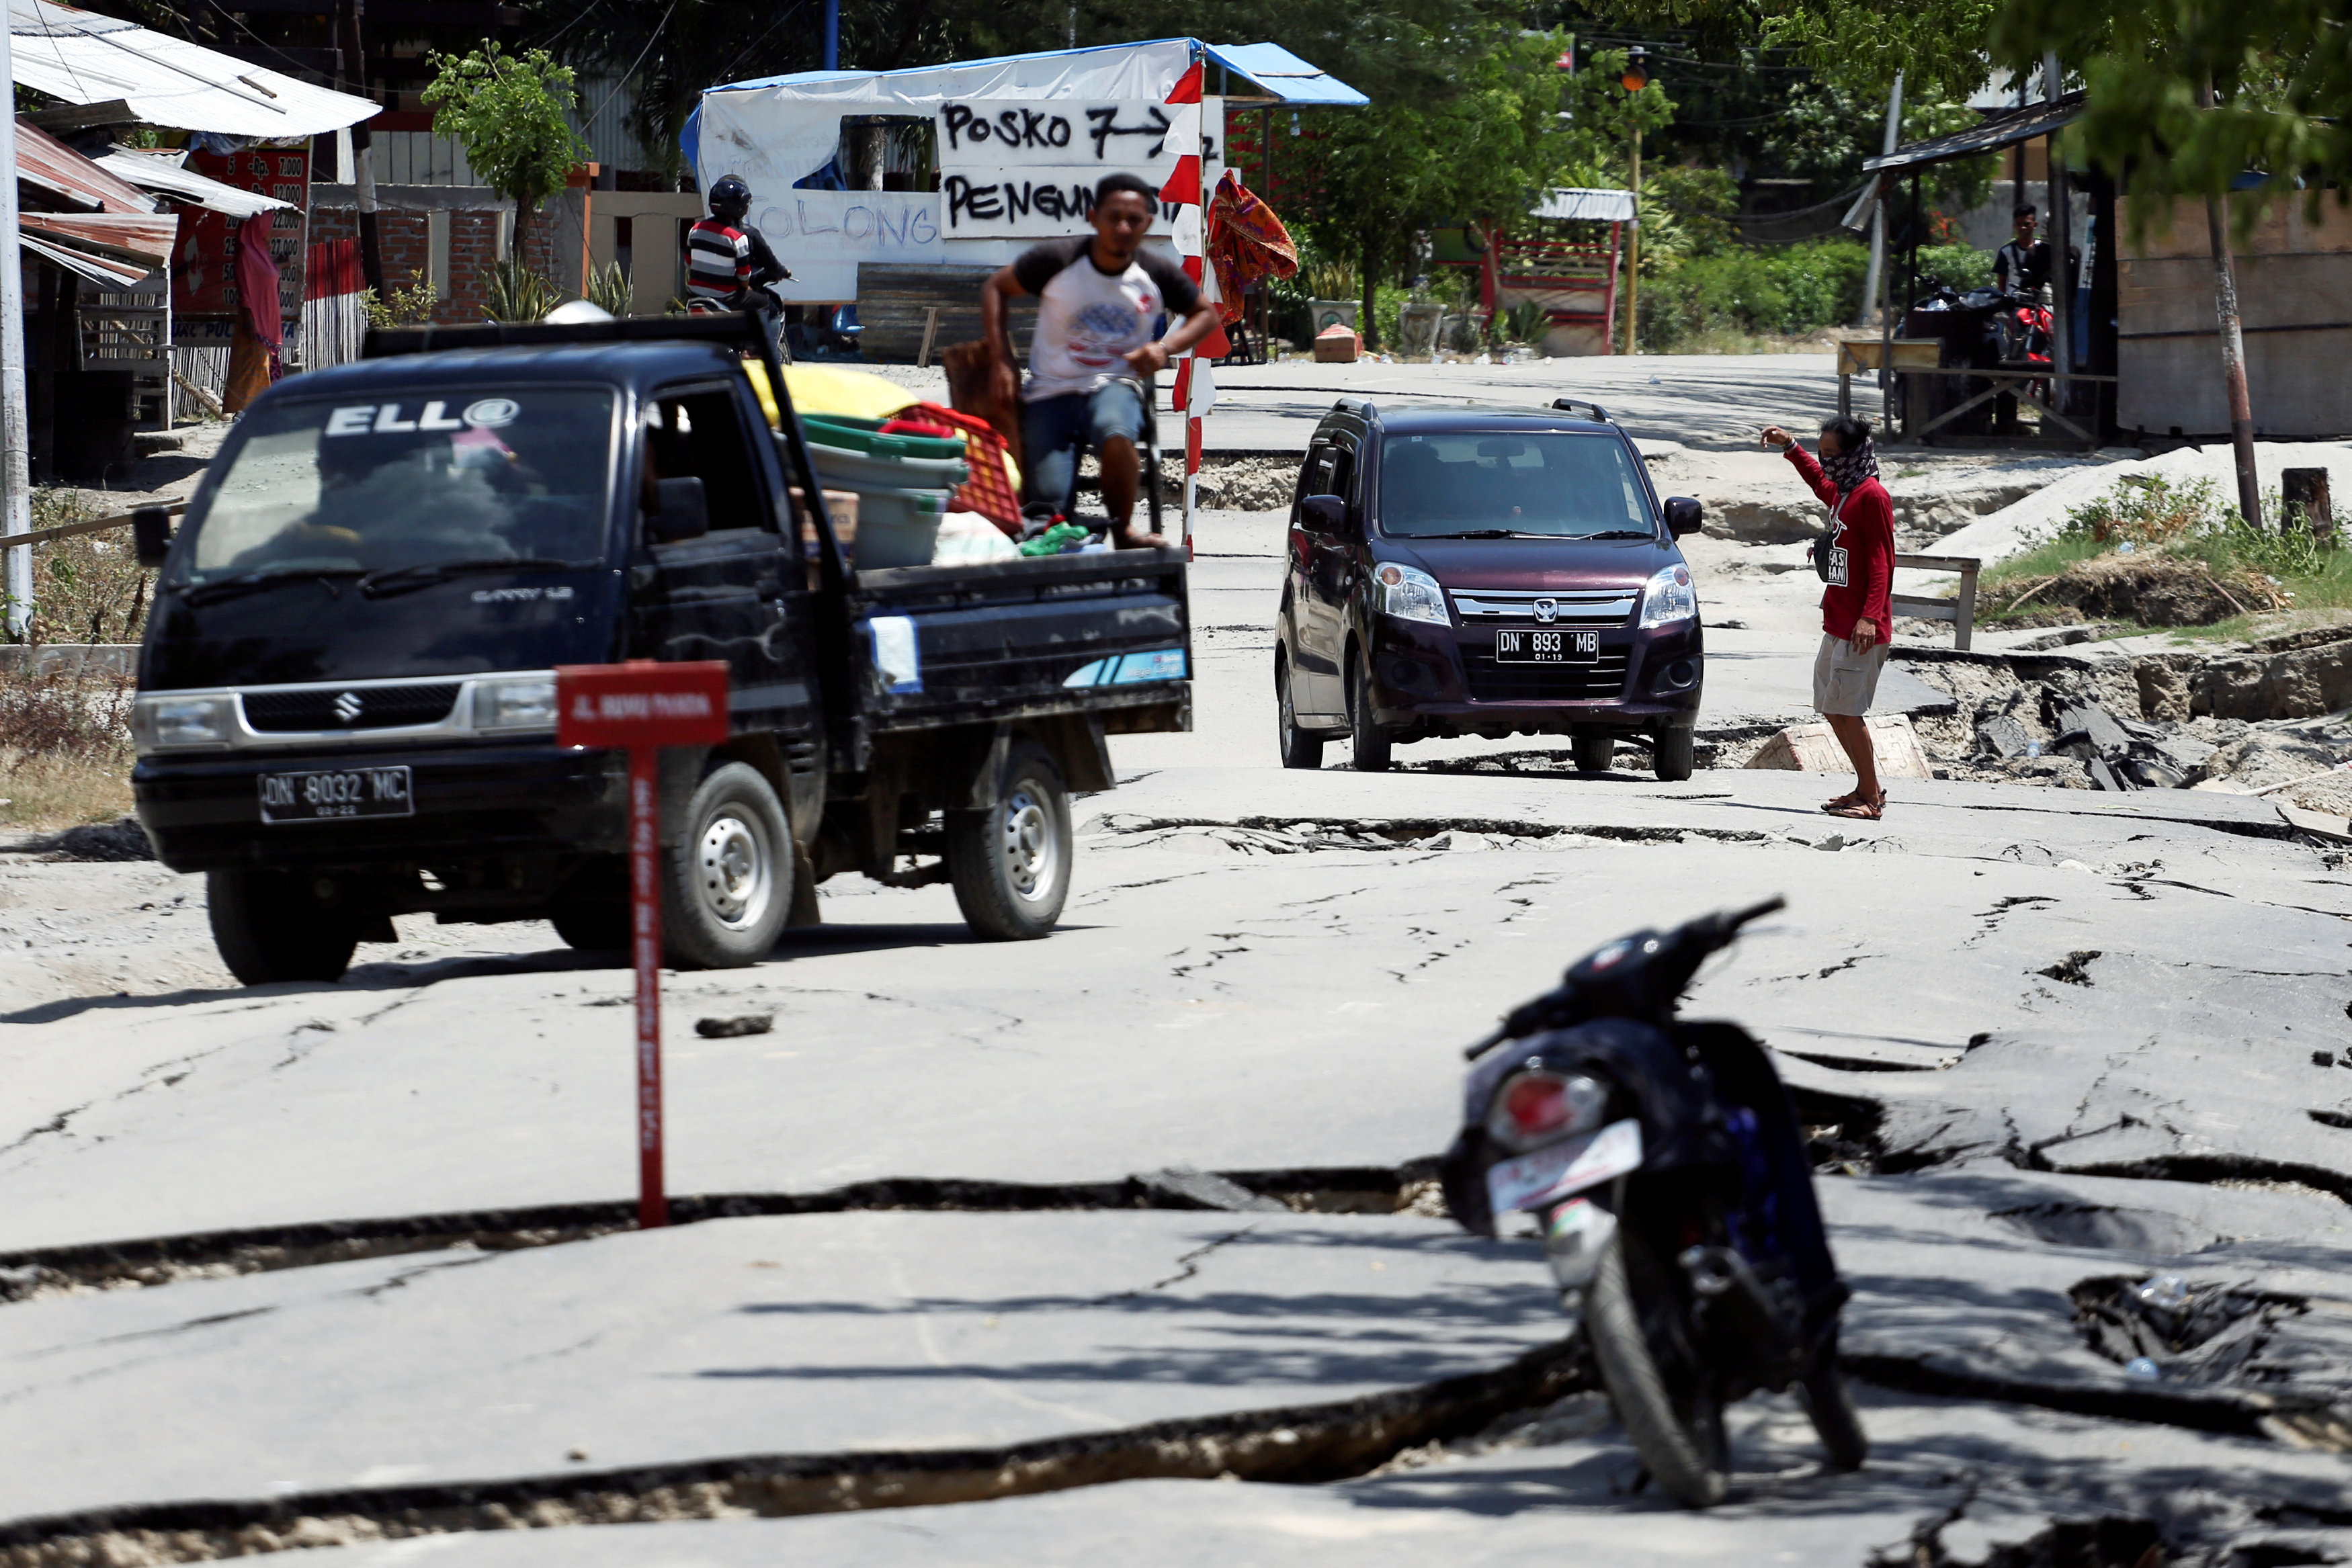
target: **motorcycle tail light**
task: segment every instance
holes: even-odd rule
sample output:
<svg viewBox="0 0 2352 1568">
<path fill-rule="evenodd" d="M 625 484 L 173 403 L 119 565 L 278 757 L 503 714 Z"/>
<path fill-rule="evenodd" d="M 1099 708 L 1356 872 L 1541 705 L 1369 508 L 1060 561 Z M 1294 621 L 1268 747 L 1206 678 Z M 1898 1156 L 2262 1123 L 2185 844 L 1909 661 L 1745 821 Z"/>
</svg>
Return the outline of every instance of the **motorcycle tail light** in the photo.
<svg viewBox="0 0 2352 1568">
<path fill-rule="evenodd" d="M 1600 1125 L 1606 1105 L 1607 1092 L 1591 1078 L 1580 1074 L 1561 1074 L 1533 1067 L 1512 1075 L 1498 1088 L 1486 1118 L 1486 1130 L 1496 1141 L 1515 1151 L 1523 1151 L 1589 1131 Z"/>
</svg>

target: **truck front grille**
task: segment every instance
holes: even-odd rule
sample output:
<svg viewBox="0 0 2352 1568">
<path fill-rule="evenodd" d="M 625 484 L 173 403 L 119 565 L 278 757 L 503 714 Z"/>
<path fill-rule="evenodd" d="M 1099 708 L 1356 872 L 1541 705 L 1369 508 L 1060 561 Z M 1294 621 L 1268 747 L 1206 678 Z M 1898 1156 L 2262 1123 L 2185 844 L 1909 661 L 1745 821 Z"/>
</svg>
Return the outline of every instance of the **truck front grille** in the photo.
<svg viewBox="0 0 2352 1568">
<path fill-rule="evenodd" d="M 457 682 L 394 685 L 357 685 L 348 688 L 318 687 L 293 691 L 246 692 L 241 697 L 247 725 L 258 732 L 310 732 L 378 729 L 436 724 L 448 717 L 461 687 Z"/>
<path fill-rule="evenodd" d="M 1596 664 L 1497 664 L 1490 651 L 1463 650 L 1467 686 L 1471 700 L 1483 702 L 1611 699 L 1622 695 L 1629 664 L 1628 649 L 1602 646 Z"/>
</svg>

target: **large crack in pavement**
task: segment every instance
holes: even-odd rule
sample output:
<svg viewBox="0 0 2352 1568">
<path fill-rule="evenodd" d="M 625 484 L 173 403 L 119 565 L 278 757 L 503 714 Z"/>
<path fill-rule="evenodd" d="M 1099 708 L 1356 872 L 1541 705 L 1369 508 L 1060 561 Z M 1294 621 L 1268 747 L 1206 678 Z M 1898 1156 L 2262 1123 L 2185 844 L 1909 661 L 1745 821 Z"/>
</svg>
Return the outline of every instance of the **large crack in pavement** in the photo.
<svg viewBox="0 0 2352 1568">
<path fill-rule="evenodd" d="M 753 1455 L 593 1472 L 577 1471 L 458 1483 L 344 1489 L 247 1500 L 194 1500 L 101 1509 L 0 1523 L 0 1563 L 8 1568 L 82 1568 L 99 1563 L 177 1563 L 292 1549 L 458 1531 L 744 1517 L 778 1517 L 982 1500 L 1153 1478 L 1321 1483 L 1363 1474 L 1405 1449 L 1476 1432 L 1506 1415 L 1545 1406 L 1588 1383 L 1577 1349 L 1567 1340 L 1526 1353 L 1501 1368 L 1349 1400 L 1159 1422 L 1116 1430 L 992 1448 Z"/>
<path fill-rule="evenodd" d="M 505 1209 L 316 1222 L 0 1252 L 0 1303 L 85 1291 L 145 1287 L 455 1249 L 493 1253 L 581 1242 L 636 1227 L 635 1201 L 614 1200 Z M 747 1193 L 671 1196 L 668 1222 L 681 1226 L 724 1218 L 904 1210 L 989 1213 L 1126 1209 L 1243 1211 L 1268 1207 L 1297 1213 L 1430 1216 L 1443 1213 L 1432 1159 L 1396 1167 L 1332 1167 L 1217 1174 L 1174 1168 L 1097 1183 L 1038 1184 L 889 1177 L 814 1193 Z"/>
</svg>

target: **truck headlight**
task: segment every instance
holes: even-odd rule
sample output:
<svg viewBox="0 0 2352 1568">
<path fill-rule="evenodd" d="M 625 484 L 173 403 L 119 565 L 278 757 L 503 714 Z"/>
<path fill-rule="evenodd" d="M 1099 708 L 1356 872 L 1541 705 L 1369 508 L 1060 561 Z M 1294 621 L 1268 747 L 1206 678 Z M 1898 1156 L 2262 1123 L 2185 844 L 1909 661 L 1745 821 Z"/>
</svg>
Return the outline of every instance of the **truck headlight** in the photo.
<svg viewBox="0 0 2352 1568">
<path fill-rule="evenodd" d="M 161 694 L 136 697 L 132 709 L 131 725 L 135 748 L 141 753 L 165 749 L 226 747 L 231 743 L 236 727 L 236 697 L 227 695 L 191 695 Z"/>
<path fill-rule="evenodd" d="M 1381 591 L 1381 612 L 1400 619 L 1450 626 L 1450 618 L 1442 587 L 1428 572 L 1395 563 L 1385 564 L 1379 569 L 1375 577 Z"/>
<path fill-rule="evenodd" d="M 486 682 L 477 685 L 473 697 L 473 726 L 479 730 L 553 729 L 556 722 L 555 682 L 550 676 L 531 676 Z"/>
<path fill-rule="evenodd" d="M 1694 618 L 1698 614 L 1697 595 L 1688 566 L 1678 564 L 1659 570 L 1646 584 L 1639 626 L 1647 629 Z"/>
</svg>

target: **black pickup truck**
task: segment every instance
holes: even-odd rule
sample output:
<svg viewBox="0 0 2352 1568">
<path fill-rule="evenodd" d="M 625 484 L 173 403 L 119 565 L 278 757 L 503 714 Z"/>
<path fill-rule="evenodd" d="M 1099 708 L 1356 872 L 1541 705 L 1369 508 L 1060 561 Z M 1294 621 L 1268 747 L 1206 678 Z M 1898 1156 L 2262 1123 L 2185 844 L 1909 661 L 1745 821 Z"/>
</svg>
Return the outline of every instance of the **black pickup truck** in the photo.
<svg viewBox="0 0 2352 1568">
<path fill-rule="evenodd" d="M 987 938 L 1031 938 L 1049 932 L 1066 897 L 1073 848 L 1067 791 L 1111 788 L 1106 734 L 1190 727 L 1189 619 L 1183 556 L 1164 549 L 858 572 L 815 497 L 823 489 L 771 347 L 740 317 L 374 332 L 360 361 L 282 382 L 247 411 L 200 485 L 174 537 L 160 511 L 137 519 L 141 557 L 161 568 L 134 706 L 138 813 L 165 864 L 207 873 L 211 925 L 224 960 L 245 983 L 340 977 L 360 942 L 394 940 L 391 915 L 428 910 L 445 923 L 548 919 L 573 947 L 618 948 L 626 928 L 625 759 L 554 744 L 554 666 L 629 660 L 723 660 L 730 666 L 732 739 L 663 754 L 664 911 L 668 959 L 680 967 L 746 966 L 766 956 L 782 927 L 818 921 L 817 883 L 850 869 L 897 886 L 950 880 L 970 926 Z M 761 359 L 782 415 L 772 432 L 743 361 Z"/>
</svg>

